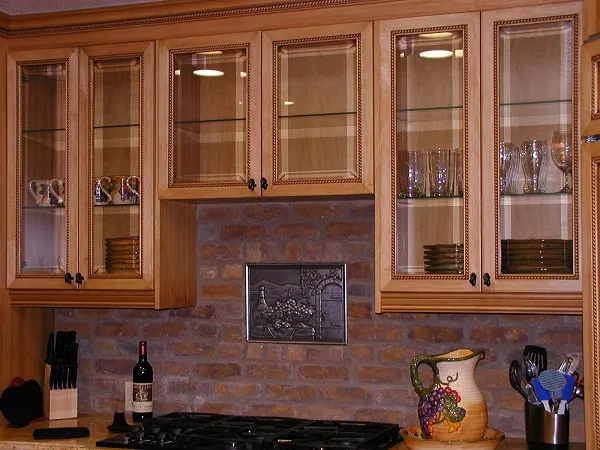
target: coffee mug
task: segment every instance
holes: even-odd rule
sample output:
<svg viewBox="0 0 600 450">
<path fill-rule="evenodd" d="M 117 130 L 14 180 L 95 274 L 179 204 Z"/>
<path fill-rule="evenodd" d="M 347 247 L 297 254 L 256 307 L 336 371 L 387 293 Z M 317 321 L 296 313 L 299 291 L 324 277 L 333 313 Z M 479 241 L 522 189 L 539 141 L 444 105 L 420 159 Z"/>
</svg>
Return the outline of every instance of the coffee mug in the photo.
<svg viewBox="0 0 600 450">
<path fill-rule="evenodd" d="M 64 202 L 64 180 L 60 179 L 35 179 L 28 182 L 28 189 L 38 206 L 46 207 L 62 205 Z M 56 185 L 57 190 L 53 189 Z"/>
<path fill-rule="evenodd" d="M 125 175 L 111 175 L 97 178 L 94 192 L 96 204 L 105 204 L 109 203 L 116 204 L 137 204 L 139 201 L 139 177 L 133 175 L 129 176 Z"/>
</svg>

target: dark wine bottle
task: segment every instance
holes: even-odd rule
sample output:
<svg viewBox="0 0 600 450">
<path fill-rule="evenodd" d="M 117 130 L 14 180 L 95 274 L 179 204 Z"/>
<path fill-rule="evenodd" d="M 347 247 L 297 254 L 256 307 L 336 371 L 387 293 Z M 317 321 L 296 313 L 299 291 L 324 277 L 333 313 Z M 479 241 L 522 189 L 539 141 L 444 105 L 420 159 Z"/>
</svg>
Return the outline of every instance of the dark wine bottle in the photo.
<svg viewBox="0 0 600 450">
<path fill-rule="evenodd" d="M 152 418 L 153 412 L 152 387 L 153 383 L 153 372 L 151 364 L 147 361 L 147 345 L 146 341 L 139 341 L 139 356 L 138 361 L 134 367 L 133 372 L 133 413 L 132 418 L 134 422 L 140 422 L 147 419 Z"/>
</svg>

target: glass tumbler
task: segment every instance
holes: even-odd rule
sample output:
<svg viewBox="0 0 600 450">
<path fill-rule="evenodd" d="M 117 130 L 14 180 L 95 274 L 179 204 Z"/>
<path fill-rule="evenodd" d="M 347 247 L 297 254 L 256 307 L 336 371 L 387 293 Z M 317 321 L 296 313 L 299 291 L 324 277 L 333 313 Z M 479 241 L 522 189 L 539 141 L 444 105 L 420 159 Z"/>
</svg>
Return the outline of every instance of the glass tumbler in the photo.
<svg viewBox="0 0 600 450">
<path fill-rule="evenodd" d="M 537 194 L 545 192 L 545 181 L 547 173 L 548 157 L 548 149 L 546 141 L 542 140 L 532 140 L 528 141 L 523 141 L 520 146 L 519 156 L 521 161 L 525 180 L 523 191 L 526 194 Z"/>
<path fill-rule="evenodd" d="M 451 172 L 452 181 L 451 179 L 450 195 L 461 197 L 463 196 L 464 179 L 464 175 L 463 152 L 461 148 L 455 148 L 450 151 L 450 162 L 452 173 Z"/>
<path fill-rule="evenodd" d="M 410 149 L 400 153 L 398 166 L 400 171 L 399 176 L 399 197 L 404 198 L 411 198 L 422 197 L 426 195 L 427 169 L 427 153 L 422 150 L 416 150 Z"/>
<path fill-rule="evenodd" d="M 452 186 L 452 178 L 450 162 L 450 149 L 432 149 L 428 151 L 429 167 L 429 181 L 430 197 L 443 197 L 451 194 L 450 189 Z"/>
<path fill-rule="evenodd" d="M 511 142 L 501 142 L 499 145 L 499 161 L 500 183 L 500 194 L 512 194 L 516 193 L 516 177 L 519 166 L 519 148 Z"/>
</svg>

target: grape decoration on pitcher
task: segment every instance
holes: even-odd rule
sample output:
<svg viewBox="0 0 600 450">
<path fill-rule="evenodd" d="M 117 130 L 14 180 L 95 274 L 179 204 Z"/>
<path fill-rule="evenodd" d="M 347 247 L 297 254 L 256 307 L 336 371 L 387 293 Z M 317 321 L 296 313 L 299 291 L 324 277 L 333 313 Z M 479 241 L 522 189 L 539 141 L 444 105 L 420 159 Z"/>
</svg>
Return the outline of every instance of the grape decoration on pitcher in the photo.
<svg viewBox="0 0 600 450">
<path fill-rule="evenodd" d="M 425 439 L 429 439 L 449 441 L 466 440 L 477 440 L 482 438 L 487 428 L 488 415 L 485 401 L 475 382 L 474 373 L 478 362 L 486 356 L 482 350 L 474 351 L 467 349 L 459 349 L 448 353 L 437 355 L 418 355 L 413 358 L 410 371 L 412 385 L 419 398 L 418 415 L 422 433 Z M 433 370 L 433 379 L 430 386 L 425 387 L 419 378 L 418 369 L 421 364 L 425 364 Z"/>
</svg>

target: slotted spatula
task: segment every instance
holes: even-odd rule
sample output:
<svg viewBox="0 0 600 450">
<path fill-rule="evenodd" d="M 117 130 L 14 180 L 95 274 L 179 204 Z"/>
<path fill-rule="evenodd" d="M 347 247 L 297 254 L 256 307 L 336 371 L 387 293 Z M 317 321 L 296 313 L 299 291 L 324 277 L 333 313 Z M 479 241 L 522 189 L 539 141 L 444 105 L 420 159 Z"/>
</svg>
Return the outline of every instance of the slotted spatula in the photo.
<svg viewBox="0 0 600 450">
<path fill-rule="evenodd" d="M 523 356 L 529 359 L 536 365 L 538 369 L 538 373 L 544 372 L 547 368 L 547 350 L 543 347 L 535 345 L 525 345 L 523 352 Z"/>
</svg>

